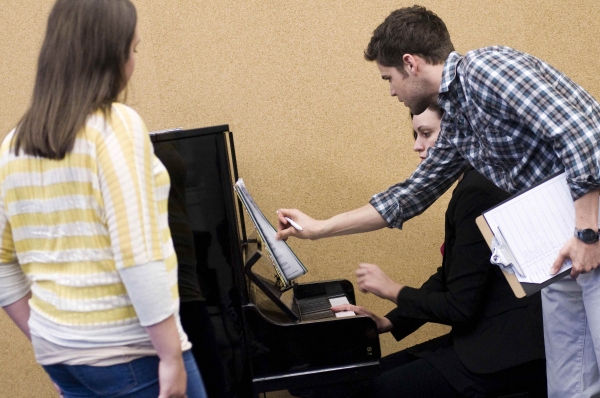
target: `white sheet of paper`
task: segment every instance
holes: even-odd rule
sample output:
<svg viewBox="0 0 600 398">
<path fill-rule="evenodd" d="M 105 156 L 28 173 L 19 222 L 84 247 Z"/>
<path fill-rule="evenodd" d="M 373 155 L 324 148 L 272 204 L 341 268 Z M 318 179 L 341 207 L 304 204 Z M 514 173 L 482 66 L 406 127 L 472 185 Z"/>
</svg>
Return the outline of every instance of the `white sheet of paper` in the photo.
<svg viewBox="0 0 600 398">
<path fill-rule="evenodd" d="M 300 276 L 305 274 L 307 270 L 284 241 L 276 240 L 274 236 L 276 231 L 264 215 L 248 191 L 241 177 L 235 184 L 235 188 L 238 193 L 243 203 L 257 230 L 272 256 L 276 264 L 280 269 L 283 275 L 287 279 L 286 283 Z"/>
</svg>

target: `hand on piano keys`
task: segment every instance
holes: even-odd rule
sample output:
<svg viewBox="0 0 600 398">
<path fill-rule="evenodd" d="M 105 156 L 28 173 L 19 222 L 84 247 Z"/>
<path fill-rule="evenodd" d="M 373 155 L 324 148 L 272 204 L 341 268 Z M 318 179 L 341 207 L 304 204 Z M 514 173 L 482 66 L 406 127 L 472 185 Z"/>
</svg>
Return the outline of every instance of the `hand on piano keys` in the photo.
<svg viewBox="0 0 600 398">
<path fill-rule="evenodd" d="M 391 322 L 388 318 L 382 317 L 375 314 L 363 307 L 349 304 L 342 304 L 340 305 L 332 306 L 331 309 L 334 313 L 341 313 L 349 311 L 353 312 L 358 315 L 362 315 L 371 317 L 375 322 L 377 326 L 378 331 L 380 334 L 388 332 L 392 330 L 393 326 Z"/>
<path fill-rule="evenodd" d="M 340 296 L 340 297 L 329 298 L 329 301 L 332 308 L 337 306 L 349 304 L 348 298 L 344 296 Z M 350 310 L 338 311 L 333 311 L 333 308 L 332 310 L 335 314 L 335 316 L 339 318 L 342 317 L 354 316 L 357 314 L 356 313 Z"/>
</svg>

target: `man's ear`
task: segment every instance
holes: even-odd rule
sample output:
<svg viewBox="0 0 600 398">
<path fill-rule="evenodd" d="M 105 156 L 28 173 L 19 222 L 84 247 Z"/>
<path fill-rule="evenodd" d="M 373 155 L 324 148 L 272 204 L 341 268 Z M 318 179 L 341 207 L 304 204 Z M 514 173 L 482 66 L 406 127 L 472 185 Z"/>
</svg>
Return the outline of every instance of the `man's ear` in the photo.
<svg viewBox="0 0 600 398">
<path fill-rule="evenodd" d="M 412 55 L 410 54 L 404 54 L 402 58 L 403 60 L 404 70 L 411 75 L 417 72 L 418 68 L 418 59 Z"/>
</svg>

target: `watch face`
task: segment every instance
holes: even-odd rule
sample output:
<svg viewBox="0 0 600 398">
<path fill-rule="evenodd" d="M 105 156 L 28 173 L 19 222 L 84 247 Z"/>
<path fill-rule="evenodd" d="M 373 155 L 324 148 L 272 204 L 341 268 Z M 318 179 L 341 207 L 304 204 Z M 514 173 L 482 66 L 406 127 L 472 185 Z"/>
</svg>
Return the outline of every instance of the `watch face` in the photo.
<svg viewBox="0 0 600 398">
<path fill-rule="evenodd" d="M 597 241 L 598 241 L 598 233 L 595 231 L 591 229 L 583 229 L 585 230 L 578 231 L 579 239 L 586 243 L 593 243 Z"/>
</svg>

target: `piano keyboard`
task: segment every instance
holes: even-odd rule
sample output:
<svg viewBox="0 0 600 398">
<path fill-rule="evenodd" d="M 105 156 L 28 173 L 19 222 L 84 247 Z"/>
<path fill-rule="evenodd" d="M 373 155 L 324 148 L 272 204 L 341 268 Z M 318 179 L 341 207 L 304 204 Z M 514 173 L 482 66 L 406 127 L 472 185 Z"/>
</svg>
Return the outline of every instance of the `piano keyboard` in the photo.
<svg viewBox="0 0 600 398">
<path fill-rule="evenodd" d="M 354 311 L 344 311 L 336 313 L 330 310 L 330 307 L 345 304 L 349 304 L 348 300 L 345 296 L 341 296 L 329 298 L 324 296 L 319 297 L 297 300 L 298 307 L 302 321 L 338 317 L 346 317 L 355 315 Z"/>
</svg>

